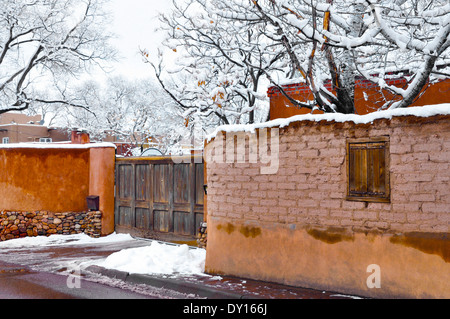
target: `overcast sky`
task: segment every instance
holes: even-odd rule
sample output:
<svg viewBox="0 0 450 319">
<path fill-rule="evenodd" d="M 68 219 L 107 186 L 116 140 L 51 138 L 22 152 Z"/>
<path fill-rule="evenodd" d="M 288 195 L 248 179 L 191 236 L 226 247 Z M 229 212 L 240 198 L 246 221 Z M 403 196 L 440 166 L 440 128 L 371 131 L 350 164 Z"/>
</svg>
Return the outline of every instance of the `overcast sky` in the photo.
<svg viewBox="0 0 450 319">
<path fill-rule="evenodd" d="M 116 33 L 118 38 L 112 41 L 119 52 L 120 63 L 114 64 L 116 72 L 120 73 L 132 78 L 137 77 L 148 77 L 154 75 L 151 66 L 142 62 L 142 58 L 139 54 L 139 48 L 146 49 L 150 52 L 156 52 L 161 42 L 162 38 L 160 33 L 155 32 L 159 22 L 156 17 L 159 12 L 168 12 L 171 5 L 171 0 L 111 0 L 111 9 L 114 19 L 113 28 L 113 32 Z"/>
</svg>

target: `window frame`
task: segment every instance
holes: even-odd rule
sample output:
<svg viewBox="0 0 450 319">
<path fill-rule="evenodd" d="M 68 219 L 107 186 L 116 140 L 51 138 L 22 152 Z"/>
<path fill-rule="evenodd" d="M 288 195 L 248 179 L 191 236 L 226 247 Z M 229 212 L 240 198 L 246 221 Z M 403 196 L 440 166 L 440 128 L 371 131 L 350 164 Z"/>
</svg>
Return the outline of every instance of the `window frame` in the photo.
<svg viewBox="0 0 450 319">
<path fill-rule="evenodd" d="M 2 144 L 9 144 L 10 142 L 10 141 L 9 137 L 3 137 L 2 140 Z"/>
<path fill-rule="evenodd" d="M 351 201 L 374 202 L 390 203 L 390 147 L 389 136 L 377 136 L 379 137 L 359 138 L 348 138 L 346 142 L 346 153 L 347 189 L 346 200 Z M 384 193 L 382 194 L 367 193 L 367 195 L 352 194 L 350 178 L 351 176 L 350 158 L 351 146 L 357 144 L 361 145 L 361 150 L 367 151 L 371 149 L 369 144 L 379 144 L 383 143 L 384 155 L 384 167 L 383 171 L 384 175 Z M 365 166 L 361 169 L 365 168 L 366 186 L 373 185 L 373 182 L 369 183 L 369 167 L 373 167 L 374 164 L 369 165 L 369 157 L 366 152 L 365 157 L 367 162 Z"/>
<path fill-rule="evenodd" d="M 46 137 L 41 137 L 40 139 L 39 137 L 39 142 L 42 143 L 52 143 L 52 138 Z"/>
</svg>

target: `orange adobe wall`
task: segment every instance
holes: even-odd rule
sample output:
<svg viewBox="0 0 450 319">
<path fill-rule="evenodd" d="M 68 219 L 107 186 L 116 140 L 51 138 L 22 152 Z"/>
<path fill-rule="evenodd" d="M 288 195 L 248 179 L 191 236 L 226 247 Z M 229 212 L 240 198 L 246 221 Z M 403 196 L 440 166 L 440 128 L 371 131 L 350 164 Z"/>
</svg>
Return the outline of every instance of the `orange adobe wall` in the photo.
<svg viewBox="0 0 450 319">
<path fill-rule="evenodd" d="M 115 150 L 112 146 L 108 148 L 90 148 L 90 163 L 89 186 L 89 195 L 98 195 L 100 199 L 99 204 L 99 209 L 102 213 L 102 234 L 111 234 L 114 230 L 114 194 L 115 154 Z"/>
<path fill-rule="evenodd" d="M 384 101 L 392 99 L 392 94 L 384 90 L 380 91 L 380 88 L 367 80 L 356 80 L 355 97 L 355 106 L 357 114 L 362 115 L 375 111 L 383 105 Z M 295 115 L 311 113 L 311 110 L 304 108 L 298 108 L 292 105 L 281 93 L 275 86 L 268 89 L 268 95 L 270 98 L 270 120 L 281 118 L 287 118 Z M 418 106 L 431 105 L 445 103 L 450 103 L 450 79 L 445 79 L 427 88 L 421 97 L 414 102 L 411 106 Z M 283 86 L 284 91 L 297 101 L 304 101 L 313 100 L 313 95 L 308 86 L 304 83 L 298 83 Z M 389 85 L 401 86 L 406 84 L 406 79 L 393 79 Z M 328 82 L 325 86 L 331 91 L 331 86 Z M 314 110 L 313 114 L 319 114 L 324 112 Z"/>
<path fill-rule="evenodd" d="M 31 148 L 27 149 L 8 148 L 0 150 L 0 209 L 14 211 L 32 211 L 45 210 L 54 212 L 83 211 L 87 210 L 86 198 L 89 194 L 89 149 L 43 149 Z"/>
<path fill-rule="evenodd" d="M 54 213 L 77 212 L 84 212 L 88 210 L 86 197 L 92 195 L 100 196 L 99 208 L 102 213 L 102 236 L 114 232 L 114 176 L 115 150 L 114 145 L 102 147 L 92 147 L 88 144 L 71 146 L 65 145 L 61 148 L 40 146 L 39 148 L 33 147 L 0 147 L 0 211 L 28 212 L 43 211 Z"/>
</svg>

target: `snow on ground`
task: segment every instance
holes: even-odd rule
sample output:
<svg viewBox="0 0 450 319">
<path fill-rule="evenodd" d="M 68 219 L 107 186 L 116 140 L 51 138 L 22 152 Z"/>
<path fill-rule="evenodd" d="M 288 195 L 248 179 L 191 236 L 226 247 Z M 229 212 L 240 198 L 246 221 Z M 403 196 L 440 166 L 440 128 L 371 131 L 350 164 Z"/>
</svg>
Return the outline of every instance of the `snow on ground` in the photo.
<svg viewBox="0 0 450 319">
<path fill-rule="evenodd" d="M 200 275 L 204 273 L 204 267 L 206 254 L 206 250 L 197 248 L 191 248 L 186 245 L 178 245 L 153 241 L 149 241 L 149 245 L 143 247 L 123 249 L 110 255 L 105 259 L 92 260 L 82 262 L 86 265 L 96 265 L 110 269 L 114 269 L 131 273 L 146 274 L 173 275 L 191 275 L 195 274 Z M 85 234 L 67 235 L 55 235 L 47 236 L 27 237 L 0 242 L 0 249 L 4 252 L 8 249 L 22 249 L 48 247 L 56 247 L 76 245 L 90 245 L 114 243 L 118 243 L 124 241 L 136 240 L 128 234 L 118 234 L 114 233 L 108 236 L 97 238 L 90 237 Z"/>
<path fill-rule="evenodd" d="M 152 241 L 149 246 L 135 248 L 125 249 L 110 255 L 103 261 L 95 263 L 96 265 L 111 269 L 114 269 L 131 273 L 142 274 L 186 275 L 195 274 L 200 275 L 204 273 L 206 251 L 204 249 L 190 248 L 186 245 L 170 245 Z"/>
<path fill-rule="evenodd" d="M 17 249 L 21 248 L 34 247 L 45 247 L 67 245 L 81 245 L 103 243 L 110 243 L 124 241 L 134 239 L 128 234 L 118 234 L 114 233 L 108 236 L 97 238 L 93 238 L 85 234 L 67 235 L 54 235 L 48 236 L 27 237 L 9 240 L 0 242 L 0 249 Z"/>
</svg>

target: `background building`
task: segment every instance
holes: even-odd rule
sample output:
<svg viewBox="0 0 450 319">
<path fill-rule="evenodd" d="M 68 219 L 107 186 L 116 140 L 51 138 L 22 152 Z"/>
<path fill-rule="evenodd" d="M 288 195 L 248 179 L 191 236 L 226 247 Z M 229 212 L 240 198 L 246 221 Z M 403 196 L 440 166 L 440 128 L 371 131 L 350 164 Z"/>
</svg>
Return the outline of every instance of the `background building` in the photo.
<svg viewBox="0 0 450 319">
<path fill-rule="evenodd" d="M 45 143 L 70 141 L 70 133 L 68 130 L 60 128 L 54 128 L 43 125 L 43 121 L 41 115 L 31 116 L 19 113 L 5 113 L 0 115 L 0 143 L 5 144 L 11 143 L 34 142 L 40 142 Z"/>
</svg>

